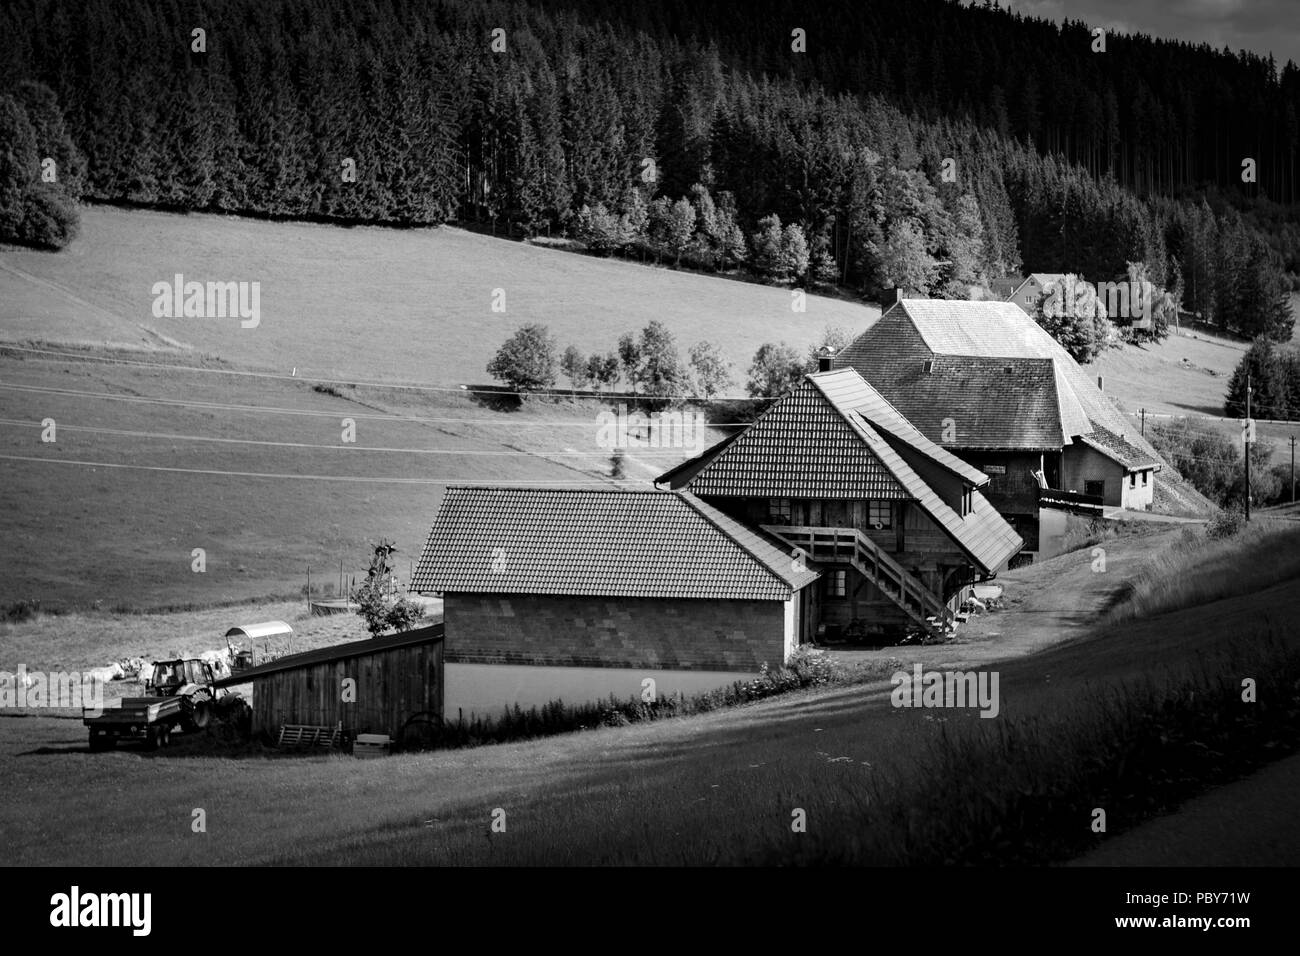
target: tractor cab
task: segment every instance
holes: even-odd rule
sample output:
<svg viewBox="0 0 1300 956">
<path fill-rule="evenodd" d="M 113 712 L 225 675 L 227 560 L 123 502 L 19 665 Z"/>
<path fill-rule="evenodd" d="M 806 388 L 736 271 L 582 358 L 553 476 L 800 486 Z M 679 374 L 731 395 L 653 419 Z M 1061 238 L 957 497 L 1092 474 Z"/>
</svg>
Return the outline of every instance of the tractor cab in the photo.
<svg viewBox="0 0 1300 956">
<path fill-rule="evenodd" d="M 187 687 L 209 687 L 215 679 L 210 665 L 205 661 L 198 659 L 155 662 L 153 673 L 147 685 L 158 695 L 166 697 L 175 696 Z"/>
</svg>

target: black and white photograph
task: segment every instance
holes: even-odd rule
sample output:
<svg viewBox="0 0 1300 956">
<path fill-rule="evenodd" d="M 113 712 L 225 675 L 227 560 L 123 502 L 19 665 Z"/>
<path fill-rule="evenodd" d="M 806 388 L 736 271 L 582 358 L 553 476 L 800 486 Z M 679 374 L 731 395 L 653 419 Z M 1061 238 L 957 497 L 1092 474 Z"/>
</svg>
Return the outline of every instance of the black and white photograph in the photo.
<svg viewBox="0 0 1300 956">
<path fill-rule="evenodd" d="M 605 898 L 615 868 L 629 906 L 718 906 L 742 884 L 694 883 L 700 869 L 748 870 L 795 925 L 874 911 L 906 939 L 939 913 L 978 913 L 1011 940 L 1082 935 L 1235 945 L 1282 931 L 1277 889 L 1300 859 L 1300 520 L 1295 471 L 1300 415 L 1300 7 L 1278 0 L 0 0 L 0 860 L 27 895 L 0 905 L 5 926 L 67 941 L 187 940 L 196 928 L 293 926 L 327 946 L 336 923 L 402 933 L 488 893 L 524 896 L 568 921 L 574 901 Z"/>
</svg>

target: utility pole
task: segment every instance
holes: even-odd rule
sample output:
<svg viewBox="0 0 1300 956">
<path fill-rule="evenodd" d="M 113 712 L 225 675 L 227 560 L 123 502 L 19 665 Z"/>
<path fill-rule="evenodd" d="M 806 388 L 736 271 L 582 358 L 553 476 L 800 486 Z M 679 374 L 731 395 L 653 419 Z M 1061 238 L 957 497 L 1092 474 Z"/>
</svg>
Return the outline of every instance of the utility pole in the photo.
<svg viewBox="0 0 1300 956">
<path fill-rule="evenodd" d="M 1291 502 L 1295 504 L 1296 496 L 1295 463 L 1295 456 L 1296 438 L 1293 434 L 1290 439 L 1291 449 Z"/>
<path fill-rule="evenodd" d="M 1141 433 L 1142 437 L 1145 437 L 1145 418 L 1146 412 L 1145 408 L 1140 408 L 1141 418 Z"/>
<path fill-rule="evenodd" d="M 1251 497 L 1250 466 L 1249 426 L 1251 414 L 1251 377 L 1248 371 L 1246 387 L 1246 422 L 1243 428 L 1243 444 L 1245 463 L 1244 473 L 1245 477 L 1245 521 L 1250 522 Z"/>
</svg>

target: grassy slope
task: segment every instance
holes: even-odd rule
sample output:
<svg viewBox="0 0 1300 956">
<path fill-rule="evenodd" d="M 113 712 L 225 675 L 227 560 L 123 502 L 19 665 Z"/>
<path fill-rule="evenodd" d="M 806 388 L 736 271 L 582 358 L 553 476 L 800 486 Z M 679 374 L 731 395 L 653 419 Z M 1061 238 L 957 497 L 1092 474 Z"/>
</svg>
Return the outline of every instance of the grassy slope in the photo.
<svg viewBox="0 0 1300 956">
<path fill-rule="evenodd" d="M 299 592 L 310 564 L 316 584 L 334 582 L 341 558 L 347 574 L 364 573 L 367 542 L 386 536 L 396 543 L 402 578 L 421 547 L 447 482 L 605 483 L 609 453 L 597 447 L 599 405 L 589 402 L 531 402 L 515 412 L 494 412 L 461 393 L 415 393 L 376 389 L 343 390 L 347 397 L 318 393 L 304 383 L 74 362 L 0 359 L 0 450 L 0 454 L 37 458 L 35 462 L 0 461 L 7 495 L 22 506 L 6 510 L 0 542 L 0 603 L 37 598 L 49 606 L 152 607 L 212 603 Z M 134 403 L 93 397 L 102 394 L 193 402 L 233 403 L 319 414 L 291 414 Z M 628 478 L 645 480 L 692 452 L 643 449 L 627 467 Z M 289 478 L 247 477 L 91 467 L 62 461 L 285 475 Z M 47 417 L 58 422 L 57 443 L 44 444 L 37 424 Z M 192 548 L 205 548 L 207 568 L 201 575 L 190 570 Z M 397 479 L 383 482 L 308 480 L 303 475 Z M 341 443 L 343 418 L 356 420 L 356 443 Z M 281 445 L 182 440 L 177 435 L 276 443 Z M 423 422 L 367 420 L 378 413 L 436 420 Z M 22 387 L 56 388 L 84 395 L 21 391 Z M 82 428 L 110 428 L 118 434 L 98 434 Z"/>
<path fill-rule="evenodd" d="M 585 352 L 614 349 L 619 336 L 659 318 L 674 331 L 683 350 L 703 338 L 719 344 L 742 376 L 759 344 L 771 340 L 806 346 L 830 323 L 859 333 L 878 315 L 875 309 L 811 295 L 805 314 L 792 314 L 789 291 L 529 246 L 451 228 L 403 231 L 367 227 L 351 228 L 91 207 L 83 210 L 82 235 L 67 250 L 54 254 L 0 247 L 0 338 L 109 342 L 153 346 L 170 339 L 247 367 L 298 369 L 299 374 L 429 384 L 481 383 L 489 380 L 483 368 L 502 341 L 523 323 L 548 324 L 562 348 L 573 342 Z M 151 286 L 180 272 L 188 279 L 261 282 L 261 325 L 244 330 L 235 319 L 153 318 Z M 506 313 L 491 312 L 493 289 L 505 290 Z"/>
<path fill-rule="evenodd" d="M 836 833 L 837 821 L 856 806 L 867 780 L 902 781 L 925 770 L 917 760 L 929 743 L 972 716 L 890 708 L 886 686 L 812 692 L 694 718 L 465 751 L 361 762 L 345 758 L 233 759 L 176 752 L 161 758 L 129 752 L 90 756 L 79 722 L 46 718 L 0 720 L 0 784 L 10 795 L 40 788 L 45 800 L 0 800 L 0 824 L 10 837 L 10 862 L 159 863 L 287 861 L 321 863 L 701 863 L 748 858 L 788 846 L 791 808 L 805 808 L 811 828 Z M 1098 688 L 1165 670 L 1201 667 L 1214 650 L 1296 613 L 1298 599 L 1293 580 L 1255 592 L 1244 578 L 1237 596 L 1134 623 L 1000 665 L 1002 715 L 1053 719 Z M 1156 541 L 1135 537 L 1110 547 L 1108 574 L 1092 576 L 1100 596 L 1110 592 L 1111 577 L 1131 574 Z M 1029 627 L 1053 607 L 1054 591 L 1039 588 L 1023 606 L 991 617 L 1021 616 Z M 927 668 L 964 660 L 968 648 L 924 648 Z M 209 834 L 194 837 L 188 827 L 194 806 L 207 809 Z M 498 807 L 507 810 L 507 833 L 489 835 L 490 814 Z M 166 840 L 162 849 L 132 837 L 146 831 Z M 1095 803 L 1089 794 L 1078 794 L 1081 819 Z M 1083 574 L 1078 556 L 1064 556 L 1075 572 Z M 1112 835 L 1132 824 L 1112 818 Z"/>
<path fill-rule="evenodd" d="M 0 357 L 0 383 L 299 408 L 331 417 L 289 416 L 131 404 L 1 389 L 0 453 L 180 468 L 434 480 L 431 484 L 333 483 L 0 462 L 8 490 L 24 506 L 7 511 L 0 543 L 0 603 L 28 597 L 53 605 L 158 606 L 226 601 L 298 591 L 309 564 L 330 581 L 341 558 L 352 571 L 360 566 L 368 539 L 392 537 L 407 561 L 415 556 L 441 496 L 439 481 L 559 481 L 596 479 L 607 465 L 595 442 L 594 409 L 587 405 L 547 405 L 508 415 L 474 405 L 461 393 L 360 392 L 354 401 L 313 393 L 302 383 Z M 453 230 L 395 231 L 87 208 L 82 237 L 60 254 L 0 248 L 0 339 L 123 344 L 136 359 L 219 364 L 377 381 L 425 383 L 477 382 L 495 345 L 524 320 L 550 323 L 561 343 L 575 342 L 585 350 L 611 347 L 620 333 L 660 317 L 684 345 L 705 337 L 723 346 L 739 371 L 762 340 L 809 341 L 828 323 L 860 332 L 877 316 L 866 307 L 812 297 L 807 315 L 792 315 L 786 291 L 544 249 Z M 1227 371 L 1235 360 L 1234 347 L 1188 339 L 1104 359 L 1098 369 L 1126 408 L 1155 407 L 1171 394 L 1202 405 L 1223 379 L 1186 370 L 1178 359 Z M 262 282 L 262 325 L 244 331 L 235 320 L 153 319 L 150 286 L 178 271 L 192 277 Z M 325 449 L 294 449 L 75 432 L 71 425 L 132 431 L 331 445 Z M 339 421 L 377 409 L 470 420 L 454 425 L 359 421 L 356 446 L 339 446 Z M 637 453 L 628 477 L 644 479 L 683 455 Z M 49 416 L 64 426 L 57 445 L 40 444 L 31 425 Z M 206 575 L 189 572 L 190 551 L 197 546 L 209 551 Z M 502 317 L 487 309 L 493 288 L 505 288 L 509 312 Z M 368 450 L 387 447 L 463 453 L 416 455 Z"/>
</svg>

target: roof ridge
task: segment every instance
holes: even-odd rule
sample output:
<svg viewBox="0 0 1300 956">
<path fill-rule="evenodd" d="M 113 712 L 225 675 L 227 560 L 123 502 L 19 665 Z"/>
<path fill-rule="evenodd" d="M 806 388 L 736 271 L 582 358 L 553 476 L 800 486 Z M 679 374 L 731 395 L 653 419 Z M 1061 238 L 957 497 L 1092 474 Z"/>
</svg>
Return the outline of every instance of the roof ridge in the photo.
<svg viewBox="0 0 1300 956">
<path fill-rule="evenodd" d="M 972 480 L 962 473 L 959 468 L 933 454 L 928 447 L 920 445 L 909 435 L 900 434 L 893 428 L 876 421 L 864 414 L 860 406 L 849 409 L 854 415 L 868 423 L 875 429 L 886 432 L 905 442 L 919 453 L 950 473 L 965 481 Z M 849 372 L 893 413 L 925 443 L 933 446 L 958 461 L 957 457 L 937 443 L 931 441 L 895 406 L 877 389 L 873 386 L 851 365 L 837 371 Z M 838 403 L 828 395 L 817 383 L 820 390 L 827 401 L 844 415 Z"/>
</svg>

